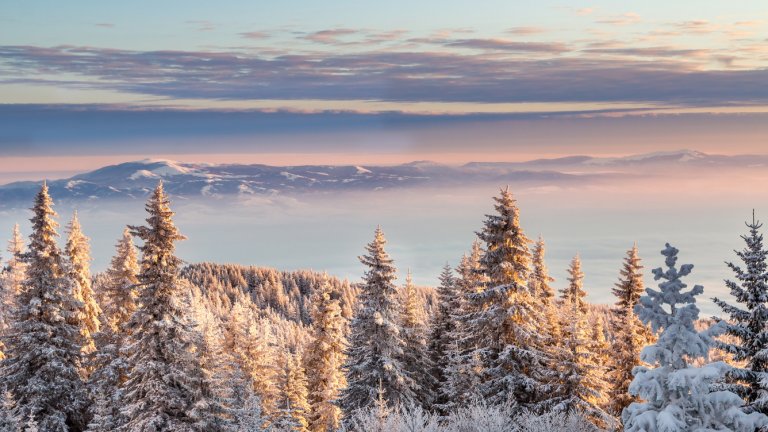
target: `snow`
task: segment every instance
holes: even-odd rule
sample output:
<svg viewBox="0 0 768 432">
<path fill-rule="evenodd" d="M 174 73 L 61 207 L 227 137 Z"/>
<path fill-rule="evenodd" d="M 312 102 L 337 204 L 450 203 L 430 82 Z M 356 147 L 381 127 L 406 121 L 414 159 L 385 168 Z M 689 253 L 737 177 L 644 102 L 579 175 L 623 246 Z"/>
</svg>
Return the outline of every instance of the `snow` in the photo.
<svg viewBox="0 0 768 432">
<path fill-rule="evenodd" d="M 158 176 L 152 172 L 147 170 L 139 170 L 129 176 L 129 179 L 133 180 L 137 180 L 143 178 L 157 178 Z"/>
<path fill-rule="evenodd" d="M 698 151 L 686 149 L 681 150 L 654 152 L 637 155 L 611 158 L 596 158 L 585 161 L 585 164 L 590 165 L 610 165 L 615 163 L 628 162 L 642 162 L 658 158 L 677 157 L 677 162 L 688 162 L 701 159 L 707 156 L 706 154 Z"/>
<path fill-rule="evenodd" d="M 281 170 L 280 175 L 286 178 L 291 181 L 293 181 L 300 178 L 303 178 L 303 176 L 298 175 L 290 173 L 286 171 L 282 171 Z"/>
<path fill-rule="evenodd" d="M 71 190 L 77 186 L 77 185 L 85 183 L 84 181 L 80 180 L 69 180 L 66 185 L 66 189 Z"/>
</svg>

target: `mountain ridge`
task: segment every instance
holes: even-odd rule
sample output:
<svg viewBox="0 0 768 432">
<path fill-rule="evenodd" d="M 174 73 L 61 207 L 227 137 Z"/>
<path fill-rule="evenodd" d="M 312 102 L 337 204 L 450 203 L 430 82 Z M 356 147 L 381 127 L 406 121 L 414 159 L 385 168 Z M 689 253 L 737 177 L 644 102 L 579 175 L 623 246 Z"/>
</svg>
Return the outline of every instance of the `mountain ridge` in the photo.
<svg viewBox="0 0 768 432">
<path fill-rule="evenodd" d="M 547 159 L 538 159 L 522 162 L 471 162 L 457 166 L 422 160 L 396 165 L 291 165 L 186 163 L 167 159 L 145 159 L 106 166 L 67 178 L 47 181 L 54 199 L 65 201 L 94 201 L 112 199 L 143 199 L 161 179 L 170 193 L 178 198 L 219 198 L 231 196 L 241 196 L 309 193 L 332 193 L 356 190 L 378 190 L 420 186 L 459 186 L 476 183 L 570 184 L 633 175 L 633 168 L 641 168 L 645 171 L 673 166 L 703 167 L 720 166 L 741 166 L 758 167 L 768 163 L 768 156 L 734 156 L 712 155 L 693 150 L 670 151 L 610 158 L 578 155 Z M 19 181 L 0 186 L 0 206 L 7 208 L 29 203 L 42 181 Z"/>
</svg>

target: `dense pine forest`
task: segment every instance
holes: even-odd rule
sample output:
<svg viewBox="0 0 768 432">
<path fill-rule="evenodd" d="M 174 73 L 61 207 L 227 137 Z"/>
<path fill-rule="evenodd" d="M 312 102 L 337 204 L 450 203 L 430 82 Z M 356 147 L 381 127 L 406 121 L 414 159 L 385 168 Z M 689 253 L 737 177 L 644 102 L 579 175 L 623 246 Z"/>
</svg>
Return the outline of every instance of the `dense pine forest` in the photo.
<svg viewBox="0 0 768 432">
<path fill-rule="evenodd" d="M 322 273 L 211 263 L 186 264 L 175 254 L 176 243 L 185 239 L 174 223 L 170 200 L 160 182 L 146 203 L 146 221 L 117 233 L 114 257 L 105 273 L 91 274 L 89 240 L 75 213 L 60 238 L 58 218 L 47 185 L 43 185 L 32 204 L 31 235 L 25 240 L 15 226 L 1 272 L 0 431 L 249 432 L 397 432 L 626 431 L 630 432 L 717 431 L 751 432 L 768 427 L 768 259 L 759 222 L 751 217 L 736 261 L 727 264 L 734 276 L 726 283 L 732 296 L 713 300 L 722 310 L 721 319 L 701 317 L 695 301 L 705 294 L 702 286 L 686 282 L 697 280 L 693 265 L 678 263 L 680 251 L 670 244 L 659 245 L 660 253 L 650 259 L 655 287 L 644 286 L 646 266 L 636 245 L 616 261 L 615 304 L 608 306 L 587 303 L 579 255 L 573 257 L 563 289 L 556 291 L 547 267 L 545 240 L 526 237 L 516 202 L 508 188 L 502 189 L 464 256 L 442 270 L 437 288 L 416 286 L 409 271 L 401 283 L 381 226 L 360 252 L 360 280 L 350 282 Z"/>
</svg>

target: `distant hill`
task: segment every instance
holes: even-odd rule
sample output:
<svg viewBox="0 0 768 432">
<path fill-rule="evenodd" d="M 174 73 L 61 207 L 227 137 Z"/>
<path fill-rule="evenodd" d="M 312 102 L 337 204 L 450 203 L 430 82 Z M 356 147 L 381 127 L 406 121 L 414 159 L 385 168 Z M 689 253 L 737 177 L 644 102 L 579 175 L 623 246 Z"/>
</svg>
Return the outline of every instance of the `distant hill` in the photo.
<svg viewBox="0 0 768 432">
<path fill-rule="evenodd" d="M 264 195 L 311 193 L 336 193 L 346 191 L 371 191 L 419 186 L 450 187 L 479 183 L 548 185 L 553 184 L 577 185 L 587 182 L 634 175 L 655 169 L 667 169 L 674 167 L 708 168 L 713 167 L 757 167 L 768 166 L 768 156 L 730 156 L 712 155 L 690 150 L 676 151 L 615 158 L 599 158 L 584 156 L 534 160 L 525 162 L 473 162 L 458 167 L 426 161 L 420 161 L 391 166 L 317 165 L 291 166 L 272 166 L 256 164 L 202 164 L 150 159 L 109 166 L 68 178 L 48 181 L 52 196 L 58 202 L 97 202 L 107 200 L 144 199 L 159 180 L 163 180 L 167 191 L 177 198 L 188 199 L 199 198 L 210 199 Z M 27 207 L 30 203 L 43 180 L 11 183 L 0 187 L 0 208 Z"/>
</svg>

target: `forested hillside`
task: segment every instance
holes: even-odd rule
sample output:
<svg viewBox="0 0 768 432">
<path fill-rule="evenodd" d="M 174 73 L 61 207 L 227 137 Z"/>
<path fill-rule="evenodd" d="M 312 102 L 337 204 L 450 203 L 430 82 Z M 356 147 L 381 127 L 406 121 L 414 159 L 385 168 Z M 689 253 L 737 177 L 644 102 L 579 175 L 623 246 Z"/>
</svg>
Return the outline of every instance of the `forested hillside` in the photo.
<svg viewBox="0 0 768 432">
<path fill-rule="evenodd" d="M 26 243 L 15 226 L 0 276 L 1 383 L 0 431 L 166 431 L 279 432 L 394 431 L 504 432 L 515 431 L 688 431 L 711 430 L 752 432 L 767 425 L 768 273 L 760 223 L 753 219 L 737 262 L 727 264 L 736 277 L 727 283 L 734 298 L 714 300 L 723 309 L 723 319 L 700 320 L 696 299 L 705 292 L 701 285 L 688 286 L 684 280 L 695 279 L 694 265 L 677 263 L 680 251 L 667 243 L 653 262 L 664 264 L 651 270 L 658 287 L 643 286 L 644 264 L 637 246 L 629 248 L 617 273 L 614 305 L 589 304 L 579 254 L 575 254 L 558 291 L 547 267 L 545 239 L 530 240 L 521 226 L 516 202 L 510 190 L 502 189 L 464 256 L 442 270 L 437 287 L 415 287 L 409 270 L 401 281 L 397 269 L 405 267 L 389 255 L 384 230 L 379 226 L 360 256 L 360 280 L 350 282 L 322 273 L 214 263 L 185 264 L 175 253 L 175 244 L 186 239 L 174 223 L 171 201 L 160 183 L 146 203 L 147 217 L 143 225 L 128 225 L 118 239 L 109 269 L 92 276 L 90 242 L 75 213 L 59 239 L 57 216 L 45 184 L 35 198 L 30 237 Z"/>
</svg>

